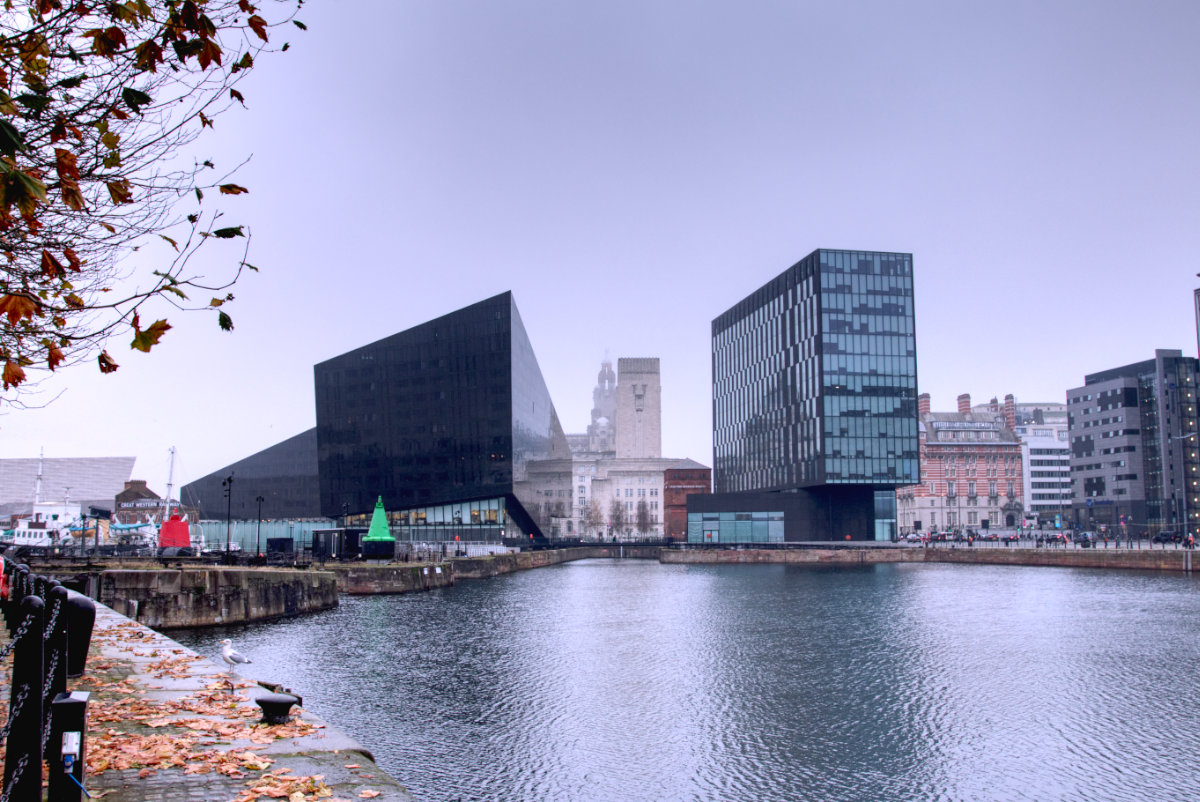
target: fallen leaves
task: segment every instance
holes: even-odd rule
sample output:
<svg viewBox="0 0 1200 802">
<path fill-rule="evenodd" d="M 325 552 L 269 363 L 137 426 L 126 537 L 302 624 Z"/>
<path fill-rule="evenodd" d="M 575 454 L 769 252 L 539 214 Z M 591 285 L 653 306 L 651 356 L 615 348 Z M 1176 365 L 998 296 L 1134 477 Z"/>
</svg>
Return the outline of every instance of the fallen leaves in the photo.
<svg viewBox="0 0 1200 802">
<path fill-rule="evenodd" d="M 290 769 L 282 768 L 265 774 L 257 780 L 247 783 L 248 788 L 236 797 L 235 802 L 249 802 L 259 798 L 286 799 L 290 802 L 313 802 L 317 800 L 328 799 L 332 802 L 333 792 L 323 781 L 324 775 L 316 775 L 291 778 L 283 776 Z"/>
<path fill-rule="evenodd" d="M 261 752 L 272 743 L 289 738 L 303 750 L 303 737 L 321 737 L 322 724 L 294 717 L 283 725 L 260 724 L 261 712 L 243 691 L 254 684 L 207 671 L 203 658 L 132 622 L 96 628 L 86 675 L 75 684 L 74 689 L 91 691 L 88 712 L 86 771 L 103 785 L 105 772 L 129 771 L 142 780 L 168 770 L 180 777 L 222 776 L 245 784 L 234 802 L 251 802 L 262 799 L 284 799 L 288 802 L 351 802 L 336 796 L 323 775 L 292 777 L 290 768 L 276 766 L 276 759 Z M 183 679 L 205 684 L 203 690 L 160 698 L 149 698 L 146 691 L 162 687 L 146 682 L 151 678 Z M 139 658 L 133 662 L 105 656 L 97 657 L 99 643 L 112 646 Z M 366 789 L 343 786 L 342 794 L 370 800 L 381 795 L 381 791 Z M 0 721 L 4 716 L 5 699 L 0 698 Z M 362 769 L 361 763 L 349 763 L 346 769 Z M 334 749 L 332 760 L 345 760 Z M 6 671 L 12 662 L 6 660 L 0 671 Z M 97 790 L 92 796 L 103 795 L 111 791 Z"/>
</svg>

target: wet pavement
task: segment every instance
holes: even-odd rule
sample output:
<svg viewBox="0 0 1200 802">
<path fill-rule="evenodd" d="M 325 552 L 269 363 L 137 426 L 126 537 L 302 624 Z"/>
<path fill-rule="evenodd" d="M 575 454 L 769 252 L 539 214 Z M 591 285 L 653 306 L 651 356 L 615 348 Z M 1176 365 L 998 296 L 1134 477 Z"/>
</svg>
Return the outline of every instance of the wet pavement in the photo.
<svg viewBox="0 0 1200 802">
<path fill-rule="evenodd" d="M 68 691 L 89 691 L 85 787 L 92 797 L 114 802 L 172 801 L 247 802 L 257 799 L 285 799 L 296 802 L 374 799 L 384 802 L 412 802 L 406 789 L 376 766 L 369 752 L 343 733 L 297 706 L 284 724 L 261 724 L 262 710 L 253 700 L 274 692 L 245 677 L 255 677 L 253 664 L 239 667 L 243 677 L 98 603 L 96 623 L 84 677 L 68 681 Z"/>
</svg>

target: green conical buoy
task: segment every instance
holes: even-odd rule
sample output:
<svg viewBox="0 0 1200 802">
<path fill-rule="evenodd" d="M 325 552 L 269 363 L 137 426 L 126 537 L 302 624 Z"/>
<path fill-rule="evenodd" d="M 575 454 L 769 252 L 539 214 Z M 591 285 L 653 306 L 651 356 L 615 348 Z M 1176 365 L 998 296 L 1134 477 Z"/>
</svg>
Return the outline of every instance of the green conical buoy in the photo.
<svg viewBox="0 0 1200 802">
<path fill-rule="evenodd" d="M 384 508 L 381 495 L 379 497 L 374 510 L 369 529 L 364 541 L 394 541 L 395 539 L 390 533 Z"/>
</svg>

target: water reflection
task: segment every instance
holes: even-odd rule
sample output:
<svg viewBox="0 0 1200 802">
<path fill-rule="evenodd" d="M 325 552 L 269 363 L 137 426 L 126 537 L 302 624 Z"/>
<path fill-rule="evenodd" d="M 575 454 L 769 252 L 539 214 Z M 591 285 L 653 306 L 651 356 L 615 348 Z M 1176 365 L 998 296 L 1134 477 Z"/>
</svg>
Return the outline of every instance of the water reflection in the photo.
<svg viewBox="0 0 1200 802">
<path fill-rule="evenodd" d="M 413 596 L 344 598 L 340 609 L 296 620 L 233 631 L 237 647 L 254 658 L 254 676 L 280 681 L 304 694 L 308 707 L 355 736 L 421 800 L 1004 800 L 1192 799 L 1200 792 L 1200 730 L 1193 713 L 1200 699 L 1191 675 L 1200 649 L 1196 583 L 1182 576 L 1039 569 L 907 565 L 835 570 L 788 566 L 666 566 L 645 562 L 584 561 Z M 222 632 L 183 633 L 178 639 L 212 656 Z"/>
</svg>

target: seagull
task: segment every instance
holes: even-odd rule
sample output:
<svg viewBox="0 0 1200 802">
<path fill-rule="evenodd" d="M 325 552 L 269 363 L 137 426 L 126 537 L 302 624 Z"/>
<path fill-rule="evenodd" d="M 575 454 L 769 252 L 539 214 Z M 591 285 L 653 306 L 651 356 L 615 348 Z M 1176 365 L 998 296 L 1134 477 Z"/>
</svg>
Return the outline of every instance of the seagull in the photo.
<svg viewBox="0 0 1200 802">
<path fill-rule="evenodd" d="M 231 643 L 231 639 L 222 639 L 222 658 L 229 666 L 229 673 L 233 673 L 234 666 L 241 664 L 247 664 L 252 662 L 251 660 L 233 649 Z"/>
</svg>

